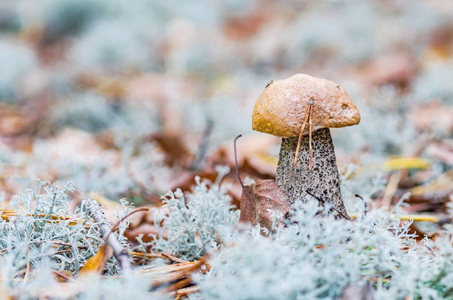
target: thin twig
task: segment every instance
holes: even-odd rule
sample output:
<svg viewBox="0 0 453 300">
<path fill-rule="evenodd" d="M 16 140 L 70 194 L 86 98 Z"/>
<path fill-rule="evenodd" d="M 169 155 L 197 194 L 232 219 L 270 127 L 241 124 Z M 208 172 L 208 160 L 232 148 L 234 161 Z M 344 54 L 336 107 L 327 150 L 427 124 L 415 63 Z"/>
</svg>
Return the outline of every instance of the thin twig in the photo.
<svg viewBox="0 0 453 300">
<path fill-rule="evenodd" d="M 382 207 L 387 208 L 390 212 L 390 208 L 393 197 L 398 188 L 398 185 L 400 181 L 402 175 L 402 171 L 397 171 L 393 173 L 392 173 L 388 181 L 387 185 L 385 189 L 383 198 L 382 203 Z"/>
<path fill-rule="evenodd" d="M 132 274 L 132 270 L 130 261 L 130 257 L 128 252 L 114 236 L 110 236 L 111 231 L 111 227 L 105 217 L 103 212 L 101 208 L 97 202 L 93 200 L 83 200 L 87 208 L 87 212 L 99 225 L 100 231 L 102 235 L 106 241 L 105 243 L 110 246 L 113 250 L 113 254 L 119 263 L 123 271 L 123 276 L 129 278 Z"/>
<path fill-rule="evenodd" d="M 170 285 L 163 290 L 163 292 L 170 292 L 175 291 L 182 288 L 187 287 L 192 281 L 192 279 L 190 278 L 185 278 Z"/>
<path fill-rule="evenodd" d="M 198 286 L 193 286 L 191 287 L 183 288 L 169 294 L 171 295 L 168 296 L 174 296 L 178 297 L 185 296 L 189 294 L 195 293 L 200 291 L 200 287 Z"/>
<path fill-rule="evenodd" d="M 62 278 L 66 279 L 66 281 L 75 281 L 74 279 L 68 276 L 61 272 L 54 270 L 52 270 L 53 273 Z"/>
<path fill-rule="evenodd" d="M 310 100 L 309 117 L 309 125 L 308 123 L 309 129 L 309 170 L 313 169 L 312 168 L 312 128 L 312 111 L 314 100 L 313 96 Z"/>
<path fill-rule="evenodd" d="M 208 258 L 209 258 L 209 254 L 206 254 L 191 266 L 191 267 L 184 270 L 179 274 L 181 278 L 199 269 L 204 265 L 205 265 Z"/>
<path fill-rule="evenodd" d="M 309 119 L 311 111 L 311 104 L 307 111 L 301 130 L 299 134 L 298 144 L 297 144 L 295 156 L 294 165 L 293 167 L 295 168 L 296 166 L 299 154 L 300 147 L 304 130 L 305 127 L 308 119 Z M 313 98 L 313 96 L 310 100 L 310 103 L 313 103 L 311 102 Z"/>
<path fill-rule="evenodd" d="M 143 208 L 139 208 L 129 213 L 125 216 L 123 217 L 111 228 L 111 232 L 109 234 L 117 229 L 121 223 L 122 222 L 127 218 L 133 214 L 134 214 L 141 211 L 150 211 L 150 208 L 146 207 L 141 207 Z M 107 237 L 108 239 L 108 236 Z"/>
<path fill-rule="evenodd" d="M 52 255 L 56 255 L 64 253 L 72 252 L 74 250 L 72 249 L 68 249 L 64 250 L 60 250 L 53 253 L 52 254 Z"/>
<path fill-rule="evenodd" d="M 154 282 L 153 285 L 154 288 L 157 288 L 168 283 L 177 281 L 185 277 L 195 271 L 199 269 L 204 265 L 206 264 L 206 261 L 208 257 L 208 255 L 204 255 L 201 259 L 194 263 L 189 266 L 180 272 L 176 274 L 169 276 L 167 279 L 159 281 Z"/>
<path fill-rule="evenodd" d="M 246 189 L 245 188 L 239 173 L 238 163 L 237 156 L 237 150 L 236 143 L 239 138 L 242 137 L 242 134 L 240 134 L 235 138 L 234 143 L 234 152 L 236 171 L 238 179 L 243 191 L 251 202 L 252 200 L 252 199 L 250 195 Z"/>
<path fill-rule="evenodd" d="M 307 190 L 306 189 L 306 193 L 311 196 L 318 200 L 319 201 L 323 203 L 326 203 L 327 201 L 313 194 Z M 345 215 L 337 209 L 335 207 L 331 207 L 336 211 L 337 211 L 338 214 L 345 219 L 351 221 L 351 217 L 350 219 L 349 217 Z"/>
<path fill-rule="evenodd" d="M 162 252 L 161 255 L 162 256 L 167 258 L 175 262 L 180 263 L 188 263 L 188 261 L 180 259 L 168 253 Z"/>
<path fill-rule="evenodd" d="M 146 253 L 134 251 L 129 251 L 129 255 L 136 257 L 145 258 L 160 258 L 163 256 L 160 254 L 150 253 Z"/>
<path fill-rule="evenodd" d="M 357 194 L 355 194 L 355 197 L 359 198 L 363 203 L 364 205 L 364 214 L 362 215 L 366 216 L 368 211 L 368 207 L 366 202 L 365 202 L 363 197 L 361 195 Z"/>
<path fill-rule="evenodd" d="M 190 262 L 186 263 L 181 263 L 166 265 L 158 267 L 148 266 L 144 266 L 141 271 L 143 273 L 161 273 L 163 272 L 168 274 L 182 271 L 193 266 L 194 262 Z"/>
</svg>

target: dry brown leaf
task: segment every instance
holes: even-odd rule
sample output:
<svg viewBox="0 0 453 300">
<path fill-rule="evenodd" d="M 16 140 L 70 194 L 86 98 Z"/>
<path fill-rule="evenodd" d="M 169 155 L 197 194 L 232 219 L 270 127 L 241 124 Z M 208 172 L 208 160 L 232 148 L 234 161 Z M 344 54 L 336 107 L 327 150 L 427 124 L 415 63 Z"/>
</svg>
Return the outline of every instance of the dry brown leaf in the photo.
<svg viewBox="0 0 453 300">
<path fill-rule="evenodd" d="M 176 164 L 184 166 L 188 166 L 192 161 L 193 157 L 188 149 L 180 131 L 179 130 L 178 134 L 162 133 L 160 132 L 153 135 L 152 138 L 160 147 L 166 155 L 165 162 L 167 165 L 172 166 Z"/>
<path fill-rule="evenodd" d="M 274 180 L 259 180 L 249 185 L 245 185 L 241 199 L 241 203 L 240 207 L 241 211 L 240 220 L 242 222 L 250 223 L 254 226 L 258 224 L 272 231 L 274 223 L 275 224 L 283 226 L 283 217 L 288 214 L 290 210 L 290 205 L 287 195 L 277 185 Z"/>
</svg>

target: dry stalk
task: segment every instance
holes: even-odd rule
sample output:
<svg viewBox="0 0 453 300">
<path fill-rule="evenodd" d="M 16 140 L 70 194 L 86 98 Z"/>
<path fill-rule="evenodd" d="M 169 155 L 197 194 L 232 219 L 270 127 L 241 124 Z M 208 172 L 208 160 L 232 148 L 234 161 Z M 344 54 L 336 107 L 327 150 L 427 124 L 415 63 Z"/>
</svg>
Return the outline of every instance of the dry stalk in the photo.
<svg viewBox="0 0 453 300">
<path fill-rule="evenodd" d="M 113 249 L 113 254 L 119 263 L 122 269 L 124 277 L 130 277 L 132 274 L 132 270 L 131 266 L 129 253 L 123 247 L 119 241 L 111 234 L 111 227 L 105 217 L 103 212 L 101 208 L 97 202 L 93 200 L 84 200 L 85 204 L 87 208 L 87 212 L 99 225 L 100 230 L 102 235 L 106 240 L 106 244 Z"/>
<path fill-rule="evenodd" d="M 162 252 L 161 255 L 162 256 L 167 258 L 173 261 L 173 262 L 182 263 L 188 263 L 188 261 L 183 260 L 173 256 L 173 255 L 170 254 L 165 252 Z"/>
<path fill-rule="evenodd" d="M 157 288 L 161 286 L 175 282 L 185 278 L 186 277 L 190 274 L 199 269 L 204 265 L 206 264 L 206 261 L 208 256 L 206 255 L 203 257 L 198 261 L 192 264 L 183 270 L 176 274 L 173 274 L 169 276 L 164 280 L 157 281 L 153 283 L 153 288 Z"/>
<path fill-rule="evenodd" d="M 200 288 L 197 286 L 190 286 L 192 287 L 183 288 L 169 294 L 169 296 L 174 297 L 182 297 L 190 294 L 195 293 L 200 291 Z"/>
<path fill-rule="evenodd" d="M 311 98 L 310 101 L 310 105 L 306 115 L 300 132 L 297 146 L 295 154 L 294 164 L 293 168 L 297 167 L 296 166 L 299 154 L 300 147 L 304 130 L 308 119 L 310 118 L 313 98 Z M 310 124 L 309 126 L 309 131 L 310 129 Z M 310 139 L 311 141 L 311 137 L 310 135 Z M 310 141 L 310 145 L 311 147 L 311 143 Z"/>
<path fill-rule="evenodd" d="M 177 291 L 177 290 L 188 286 L 192 283 L 192 279 L 190 278 L 185 278 L 170 285 L 163 290 L 163 292 L 170 292 Z"/>
</svg>

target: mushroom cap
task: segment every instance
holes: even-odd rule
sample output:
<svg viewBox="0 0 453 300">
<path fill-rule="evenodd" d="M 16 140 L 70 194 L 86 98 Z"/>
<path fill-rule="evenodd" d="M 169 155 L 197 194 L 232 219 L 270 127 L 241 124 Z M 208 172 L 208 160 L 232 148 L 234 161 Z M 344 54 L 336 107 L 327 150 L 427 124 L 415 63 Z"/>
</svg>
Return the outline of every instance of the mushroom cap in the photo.
<svg viewBox="0 0 453 300">
<path fill-rule="evenodd" d="M 313 103 L 311 119 L 313 131 L 323 128 L 336 128 L 350 126 L 359 124 L 360 120 L 360 113 L 344 89 L 339 85 L 331 81 L 325 79 L 313 77 L 305 74 L 295 74 L 289 78 L 282 80 L 275 81 L 268 85 L 255 103 L 252 119 L 252 129 L 258 131 L 274 135 L 280 137 L 291 137 L 298 136 L 309 108 L 310 99 L 313 98 Z M 304 130 L 304 134 L 308 134 L 308 125 Z"/>
</svg>

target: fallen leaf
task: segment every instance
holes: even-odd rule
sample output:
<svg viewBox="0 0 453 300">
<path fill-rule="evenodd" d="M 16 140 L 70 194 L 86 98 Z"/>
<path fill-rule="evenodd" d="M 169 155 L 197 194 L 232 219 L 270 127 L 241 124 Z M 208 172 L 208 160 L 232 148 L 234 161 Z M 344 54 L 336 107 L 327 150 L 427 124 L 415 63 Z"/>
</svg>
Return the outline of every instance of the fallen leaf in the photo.
<svg viewBox="0 0 453 300">
<path fill-rule="evenodd" d="M 430 165 L 430 161 L 422 158 L 414 157 L 395 156 L 390 158 L 386 161 L 383 163 L 382 167 L 384 171 L 392 171 L 404 169 L 425 169 L 429 167 Z"/>
<path fill-rule="evenodd" d="M 278 187 L 274 180 L 259 180 L 249 185 L 244 185 L 244 190 L 242 194 L 240 208 L 241 210 L 240 221 L 250 223 L 254 226 L 258 224 L 270 230 L 273 230 L 275 225 L 283 226 L 284 217 L 290 210 L 290 204 L 288 198 L 283 190 Z"/>
<path fill-rule="evenodd" d="M 164 151 L 166 155 L 165 163 L 170 166 L 178 165 L 187 166 L 193 161 L 193 157 L 186 145 L 186 144 L 179 130 L 178 134 L 166 133 L 162 133 L 160 132 L 153 134 L 152 138 L 160 147 Z"/>
<path fill-rule="evenodd" d="M 104 267 L 106 262 L 110 257 L 113 253 L 110 247 L 109 246 L 107 251 L 105 251 L 105 245 L 102 245 L 99 249 L 97 253 L 89 259 L 87 261 L 80 271 L 79 273 L 79 277 L 85 276 L 90 273 L 100 273 Z"/>
</svg>

